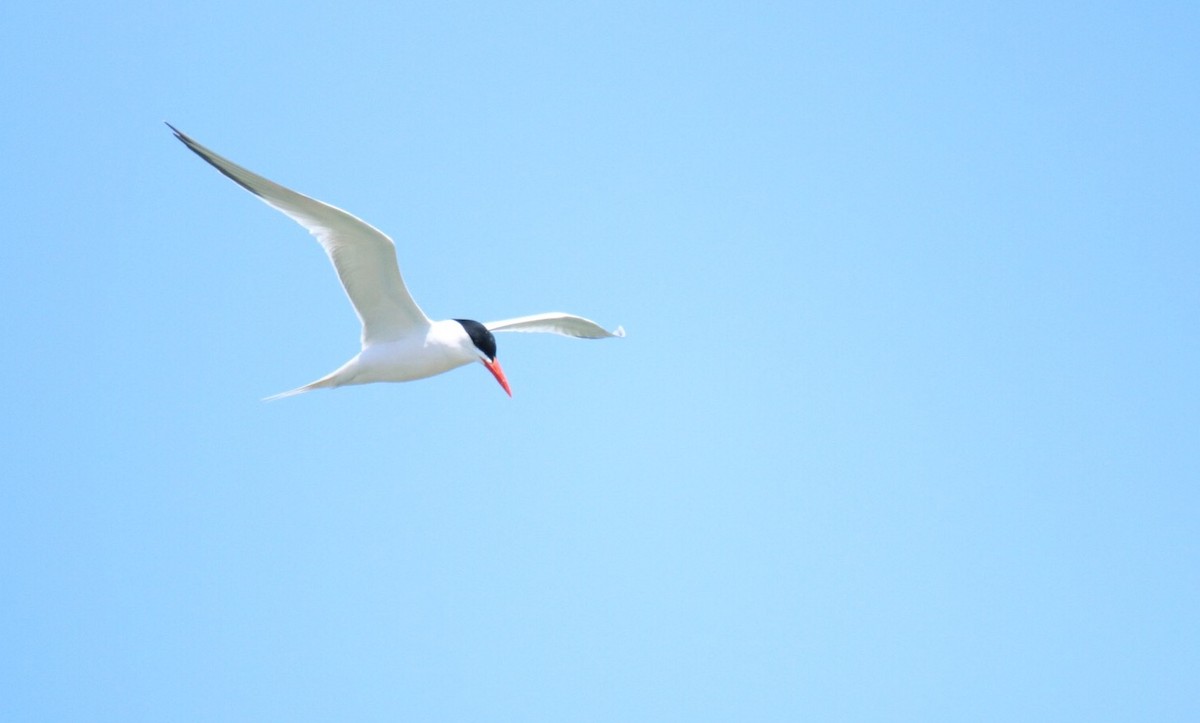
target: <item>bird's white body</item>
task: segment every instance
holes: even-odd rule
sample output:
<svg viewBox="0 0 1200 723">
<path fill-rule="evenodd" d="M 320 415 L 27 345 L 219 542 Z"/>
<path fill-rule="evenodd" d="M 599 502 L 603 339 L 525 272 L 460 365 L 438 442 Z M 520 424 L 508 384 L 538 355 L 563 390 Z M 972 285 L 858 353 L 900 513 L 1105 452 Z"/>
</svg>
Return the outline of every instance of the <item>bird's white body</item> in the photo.
<svg viewBox="0 0 1200 723">
<path fill-rule="evenodd" d="M 410 296 L 400 274 L 393 242 L 385 234 L 347 212 L 285 188 L 214 153 L 168 124 L 183 143 L 223 174 L 307 229 L 315 236 L 328 255 L 362 323 L 361 351 L 338 369 L 317 381 L 267 399 L 276 399 L 316 389 L 380 382 L 402 382 L 430 377 L 477 361 L 483 363 L 507 392 L 512 393 L 495 357 L 494 331 L 545 332 L 592 339 L 625 335 L 621 327 L 611 333 L 591 320 L 557 311 L 480 324 L 469 320 L 430 320 Z"/>
<path fill-rule="evenodd" d="M 354 376 L 341 383 L 348 384 L 379 382 L 400 382 L 426 378 L 478 361 L 478 353 L 469 337 L 458 322 L 449 320 L 434 322 L 401 339 L 367 345 L 352 361 L 355 367 Z"/>
<path fill-rule="evenodd" d="M 366 344 L 360 352 L 332 373 L 307 385 L 267 398 L 276 399 L 317 389 L 382 382 L 405 382 L 431 377 L 480 360 L 472 341 L 457 321 L 449 320 L 432 322 L 399 339 Z"/>
</svg>

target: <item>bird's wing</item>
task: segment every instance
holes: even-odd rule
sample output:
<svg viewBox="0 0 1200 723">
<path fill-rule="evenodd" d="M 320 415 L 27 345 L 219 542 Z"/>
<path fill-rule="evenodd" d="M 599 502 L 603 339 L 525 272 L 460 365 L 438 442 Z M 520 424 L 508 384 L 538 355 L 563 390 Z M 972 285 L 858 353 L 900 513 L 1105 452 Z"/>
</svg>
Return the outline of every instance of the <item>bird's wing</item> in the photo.
<svg viewBox="0 0 1200 723">
<path fill-rule="evenodd" d="M 580 338 L 595 339 L 626 336 L 623 327 L 618 326 L 616 330 L 610 332 L 591 320 L 579 316 L 558 312 L 550 312 L 497 321 L 488 322 L 483 325 L 489 330 L 495 332 L 536 332 L 553 333 Z"/>
<path fill-rule="evenodd" d="M 430 321 L 407 291 L 399 270 L 394 244 L 390 238 L 367 223 L 344 211 L 276 184 L 216 154 L 167 123 L 180 141 L 223 174 L 308 230 L 319 242 L 330 258 L 341 282 L 362 323 L 362 343 L 393 340 L 420 326 L 428 325 Z"/>
</svg>

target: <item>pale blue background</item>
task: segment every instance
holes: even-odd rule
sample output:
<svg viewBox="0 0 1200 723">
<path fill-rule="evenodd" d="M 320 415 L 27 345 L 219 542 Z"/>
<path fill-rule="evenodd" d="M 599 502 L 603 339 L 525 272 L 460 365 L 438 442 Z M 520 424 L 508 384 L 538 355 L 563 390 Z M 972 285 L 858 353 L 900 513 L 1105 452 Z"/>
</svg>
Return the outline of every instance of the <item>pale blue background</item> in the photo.
<svg viewBox="0 0 1200 723">
<path fill-rule="evenodd" d="M 1200 718 L 1200 99 L 1200 11 L 1195 3 L 604 3 L 466 3 L 19 3 L 5 9 L 0 50 L 4 224 L 0 552 L 0 718 L 15 721 L 488 721 L 979 720 L 1194 721 Z M 303 231 L 209 168 L 170 136 L 165 119 L 248 168 L 361 215 L 394 236 L 413 293 L 432 316 L 489 319 L 562 308 L 629 329 L 628 339 L 596 342 L 508 334 L 498 338 L 513 400 L 477 365 L 420 383 L 346 389 L 264 404 L 258 398 L 317 378 L 355 353 L 359 329 L 320 249 Z"/>
</svg>

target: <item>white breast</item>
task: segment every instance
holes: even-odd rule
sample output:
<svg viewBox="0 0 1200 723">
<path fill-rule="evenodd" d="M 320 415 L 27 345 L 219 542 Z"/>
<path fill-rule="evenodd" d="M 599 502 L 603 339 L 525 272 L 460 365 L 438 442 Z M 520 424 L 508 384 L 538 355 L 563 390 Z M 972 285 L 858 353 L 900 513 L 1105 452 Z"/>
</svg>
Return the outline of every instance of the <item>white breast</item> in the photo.
<svg viewBox="0 0 1200 723">
<path fill-rule="evenodd" d="M 462 326 L 457 322 L 450 320 L 433 322 L 398 340 L 369 344 L 345 367 L 354 367 L 341 384 L 409 381 L 428 377 L 443 373 L 478 360 L 479 356 Z"/>
</svg>

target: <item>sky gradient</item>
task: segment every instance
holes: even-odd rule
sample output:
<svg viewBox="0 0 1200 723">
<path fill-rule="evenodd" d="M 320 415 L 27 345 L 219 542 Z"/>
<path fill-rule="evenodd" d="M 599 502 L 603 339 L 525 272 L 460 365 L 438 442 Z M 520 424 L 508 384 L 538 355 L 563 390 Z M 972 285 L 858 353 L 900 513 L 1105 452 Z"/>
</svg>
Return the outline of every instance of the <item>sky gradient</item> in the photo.
<svg viewBox="0 0 1200 723">
<path fill-rule="evenodd" d="M 0 105 L 8 250 L 0 281 L 7 400 L 0 441 L 0 719 L 45 721 L 618 720 L 1195 721 L 1200 715 L 1200 206 L 1199 12 L 1193 3 L 868 3 L 845 8 L 799 3 L 560 3 L 306 6 L 273 2 L 86 6 L 51 2 L 8 9 L 0 50 L 7 101 Z M 538 335 L 497 335 L 512 400 L 478 364 L 417 383 L 357 387 L 260 402 L 333 370 L 357 351 L 359 326 L 320 247 L 300 228 L 218 174 L 175 140 L 163 120 L 252 171 L 356 214 L 392 236 L 411 293 L 432 318 L 494 319 L 560 309 L 628 330 L 628 338 L 589 342 Z"/>
</svg>

